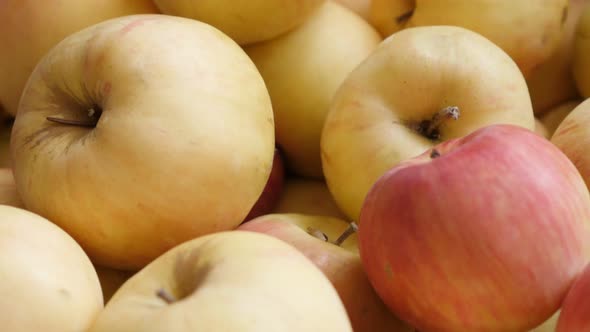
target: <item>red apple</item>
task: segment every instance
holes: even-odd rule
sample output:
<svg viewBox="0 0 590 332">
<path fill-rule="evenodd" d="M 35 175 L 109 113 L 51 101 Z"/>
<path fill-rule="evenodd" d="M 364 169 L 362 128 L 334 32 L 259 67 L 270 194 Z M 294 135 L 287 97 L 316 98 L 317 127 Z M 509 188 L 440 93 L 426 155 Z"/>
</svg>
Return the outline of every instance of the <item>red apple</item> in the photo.
<svg viewBox="0 0 590 332">
<path fill-rule="evenodd" d="M 277 204 L 281 196 L 283 190 L 285 179 L 285 167 L 281 151 L 277 148 L 275 148 L 272 167 L 268 180 L 260 196 L 244 220 L 247 221 L 257 217 L 271 212 Z"/>
<path fill-rule="evenodd" d="M 572 283 L 582 270 L 590 256 L 590 195 L 580 174 L 570 160 L 554 144 L 529 130 L 512 125 L 491 125 L 466 136 L 442 143 L 422 154 L 392 168 L 379 178 L 371 189 L 362 207 L 359 228 L 359 246 L 361 258 L 369 279 L 379 295 L 394 313 L 421 331 L 527 331 L 540 324 L 556 312 Z"/>
<path fill-rule="evenodd" d="M 590 331 L 590 263 L 576 280 L 570 289 L 562 305 L 562 309 L 557 323 L 556 332 Z"/>
<path fill-rule="evenodd" d="M 317 216 L 293 213 L 269 214 L 254 219 L 242 225 L 237 229 L 257 232 L 271 235 L 288 243 L 295 247 L 313 262 L 328 278 L 337 291 L 346 309 L 355 332 L 409 332 L 414 331 L 390 312 L 375 292 L 368 280 L 362 266 L 358 252 L 357 237 L 349 223 L 341 219 L 325 216 Z"/>
</svg>

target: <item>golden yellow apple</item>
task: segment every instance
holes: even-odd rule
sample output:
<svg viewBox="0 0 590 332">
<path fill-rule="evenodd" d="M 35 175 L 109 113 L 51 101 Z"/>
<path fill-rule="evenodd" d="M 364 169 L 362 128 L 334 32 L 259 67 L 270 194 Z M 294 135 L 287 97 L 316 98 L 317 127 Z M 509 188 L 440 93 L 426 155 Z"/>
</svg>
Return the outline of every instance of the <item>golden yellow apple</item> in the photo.
<svg viewBox="0 0 590 332">
<path fill-rule="evenodd" d="M 35 69 L 23 94 L 11 135 L 11 150 L 17 188 L 26 207 L 60 225 L 80 243 L 95 263 L 112 268 L 136 270 L 175 245 L 200 235 L 234 228 L 242 222 L 263 191 L 271 171 L 275 146 L 272 106 L 264 81 L 248 56 L 234 41 L 212 26 L 195 20 L 167 15 L 146 14 L 128 16 L 105 21 L 69 36 L 49 52 Z"/>
<path fill-rule="evenodd" d="M 530 98 L 524 77 L 512 59 L 497 46 L 477 33 L 460 27 L 432 26 L 405 29 L 390 36 L 360 65 L 350 74 L 339 88 L 332 102 L 322 131 L 321 144 L 322 164 L 328 187 L 339 207 L 353 220 L 358 220 L 360 209 L 367 193 L 375 181 L 386 171 L 400 162 L 424 152 L 443 141 L 464 136 L 482 127 L 499 123 L 519 125 L 533 131 L 535 123 Z"/>
<path fill-rule="evenodd" d="M 166 14 L 185 17 L 211 24 L 222 31 L 241 45 L 245 45 L 272 39 L 293 29 L 306 20 L 325 0 L 255 0 L 245 1 L 223 0 L 153 0 L 159 9 Z"/>
<path fill-rule="evenodd" d="M 103 300 L 99 280 L 96 272 L 89 258 L 73 238 L 54 224 L 38 215 L 19 208 L 0 205 L 0 319 L 1 331 L 20 332 L 42 331 L 47 332 L 75 332 L 86 331 L 103 308 Z"/>
<path fill-rule="evenodd" d="M 206 235 L 186 242 L 171 249 L 156 259 L 125 282 L 113 296 L 88 332 L 161 332 L 225 331 L 254 332 L 278 331 L 285 332 L 317 331 L 328 332 L 352 332 L 349 319 L 337 292 L 324 274 L 305 256 L 294 247 L 269 235 L 245 231 L 233 230 Z"/>
<path fill-rule="evenodd" d="M 320 154 L 320 138 L 324 120 L 334 93 L 347 75 L 376 48 L 381 39 L 376 30 L 351 10 L 329 0 L 303 24 L 296 29 L 278 38 L 246 48 L 246 52 L 253 60 L 264 79 L 271 97 L 275 119 L 277 144 L 281 147 L 287 168 L 292 172 L 301 176 L 323 178 Z"/>
<path fill-rule="evenodd" d="M 372 0 L 371 21 L 385 37 L 395 32 L 409 27 L 443 25 L 460 26 L 479 33 L 493 42 L 511 56 L 525 75 L 538 65 L 545 61 L 555 52 L 561 38 L 568 12 L 568 0 L 547 0 L 543 1 L 533 0 L 436 0 Z"/>
<path fill-rule="evenodd" d="M 65 37 L 84 28 L 108 19 L 125 15 L 145 13 L 158 13 L 155 5 L 149 0 L 86 0 L 82 1 L 74 0 L 46 1 L 20 0 L 6 0 L 0 2 L 0 67 L 0 77 L 7 78 L 0 81 L 0 104 L 8 114 L 14 116 L 17 111 L 19 100 L 27 80 L 39 60 L 55 45 Z"/>
</svg>

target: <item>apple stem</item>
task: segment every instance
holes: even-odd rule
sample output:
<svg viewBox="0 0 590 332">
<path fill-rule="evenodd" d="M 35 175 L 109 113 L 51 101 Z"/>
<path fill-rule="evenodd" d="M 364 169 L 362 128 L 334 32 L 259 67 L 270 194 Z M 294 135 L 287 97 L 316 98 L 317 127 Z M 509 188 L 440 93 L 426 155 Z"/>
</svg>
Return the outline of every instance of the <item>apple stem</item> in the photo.
<svg viewBox="0 0 590 332">
<path fill-rule="evenodd" d="M 335 245 L 340 246 L 349 236 L 358 231 L 358 227 L 356 223 L 355 222 L 351 222 L 347 228 L 334 242 Z"/>
<path fill-rule="evenodd" d="M 412 9 L 407 12 L 404 13 L 396 18 L 397 25 L 398 24 L 402 24 L 409 20 L 412 16 L 414 13 L 414 9 Z"/>
<path fill-rule="evenodd" d="M 93 128 L 96 127 L 99 118 L 102 113 L 100 109 L 96 110 L 95 108 L 89 108 L 88 111 L 88 119 L 82 120 L 66 119 L 57 117 L 49 116 L 46 119 L 49 121 L 61 124 L 76 126 Z"/>
<path fill-rule="evenodd" d="M 450 119 L 456 120 L 460 117 L 460 112 L 459 107 L 455 106 L 449 106 L 440 110 L 429 120 L 425 120 L 414 126 L 412 126 L 415 130 L 429 139 L 434 140 L 438 140 L 440 137 L 439 127 L 446 121 Z"/>
<path fill-rule="evenodd" d="M 171 304 L 177 301 L 176 298 L 163 288 L 160 288 L 156 293 L 157 296 L 161 299 L 168 304 Z"/>
<path fill-rule="evenodd" d="M 310 227 L 308 227 L 307 230 L 309 234 L 325 242 L 329 241 L 328 240 L 328 238 L 326 234 L 317 229 Z"/>
</svg>

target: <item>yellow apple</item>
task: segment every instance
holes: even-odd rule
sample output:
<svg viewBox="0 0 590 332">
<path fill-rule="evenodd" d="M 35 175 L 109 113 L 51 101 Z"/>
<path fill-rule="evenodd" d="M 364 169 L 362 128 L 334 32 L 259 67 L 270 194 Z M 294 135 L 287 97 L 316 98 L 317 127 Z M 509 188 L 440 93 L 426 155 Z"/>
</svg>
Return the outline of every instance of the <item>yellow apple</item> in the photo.
<svg viewBox="0 0 590 332">
<path fill-rule="evenodd" d="M 14 179 L 13 173 L 11 168 L 0 168 L 0 205 L 7 205 L 16 207 L 20 208 L 24 208 L 24 205 L 17 191 L 16 185 Z"/>
<path fill-rule="evenodd" d="M 294 246 L 313 262 L 328 278 L 337 291 L 346 309 L 354 331 L 359 332 L 413 332 L 414 330 L 401 321 L 391 313 L 375 292 L 366 276 L 360 259 L 356 235 L 348 222 L 338 218 L 291 213 L 285 214 L 270 214 L 258 217 L 241 225 L 237 230 L 246 230 L 271 235 L 284 241 Z"/>
<path fill-rule="evenodd" d="M 590 97 L 590 6 L 585 6 L 580 17 L 574 38 L 574 45 L 572 69 L 577 88 L 582 97 L 586 98 Z"/>
<path fill-rule="evenodd" d="M 588 153 L 588 147 L 590 147 L 590 98 L 586 100 L 573 109 L 563 120 L 559 125 L 550 139 L 574 164 L 584 179 L 587 187 L 590 188 L 590 156 Z"/>
<path fill-rule="evenodd" d="M 538 66 L 528 75 L 527 80 L 535 114 L 541 114 L 562 103 L 578 97 L 578 92 L 576 88 L 572 72 L 573 44 L 574 36 L 579 18 L 583 8 L 590 2 L 589 0 L 569 0 L 569 5 L 567 17 L 561 36 L 561 40 L 557 49 L 552 56 Z"/>
<path fill-rule="evenodd" d="M 580 99 L 575 99 L 562 103 L 557 106 L 550 109 L 539 117 L 539 119 L 544 125 L 548 132 L 549 136 L 552 136 L 556 129 L 563 120 L 573 109 L 579 105 L 583 101 Z"/>
<path fill-rule="evenodd" d="M 222 31 L 241 45 L 264 41 L 274 38 L 291 30 L 306 20 L 325 0 L 255 0 L 245 1 L 223 0 L 153 0 L 159 9 L 166 14 L 185 17 L 211 24 Z"/>
<path fill-rule="evenodd" d="M 351 10 L 329 0 L 308 20 L 298 28 L 278 38 L 246 48 L 246 52 L 253 60 L 263 77 L 270 93 L 275 117 L 276 131 L 276 140 L 284 154 L 286 166 L 291 172 L 302 176 L 318 178 L 323 178 L 320 154 L 320 138 L 324 120 L 334 93 L 347 75 L 375 49 L 381 39 L 375 29 Z"/>
<path fill-rule="evenodd" d="M 34 71 L 23 94 L 11 135 L 11 149 L 17 188 L 26 207 L 58 224 L 79 241 L 95 263 L 112 268 L 136 270 L 178 243 L 208 233 L 235 228 L 241 223 L 263 191 L 271 170 L 275 147 L 272 105 L 263 80 L 253 63 L 239 45 L 214 27 L 195 20 L 165 15 L 145 14 L 111 19 L 70 35 L 48 53 Z"/>
<path fill-rule="evenodd" d="M 512 59 L 497 46 L 477 33 L 460 27 L 432 26 L 405 29 L 390 36 L 359 66 L 348 76 L 338 90 L 333 100 L 322 131 L 321 144 L 322 162 L 327 184 L 339 207 L 353 220 L 358 220 L 360 209 L 366 195 L 372 185 L 384 172 L 400 162 L 424 152 L 443 141 L 464 136 L 482 127 L 497 123 L 513 124 L 533 130 L 535 123 L 530 98 L 524 77 Z"/>
<path fill-rule="evenodd" d="M 342 219 L 346 219 L 346 215 L 342 212 L 335 202 L 324 180 L 312 179 L 294 176 L 286 177 L 281 194 L 273 210 L 274 213 L 294 213 L 312 215 L 329 216 Z"/>
<path fill-rule="evenodd" d="M 113 294 L 134 274 L 134 271 L 127 271 L 114 269 L 97 265 L 93 267 L 95 267 L 100 283 L 102 291 L 104 303 L 108 303 Z"/>
<path fill-rule="evenodd" d="M 344 307 L 336 291 L 327 278 L 309 259 L 292 246 L 269 235 L 235 230 L 206 235 L 183 243 L 166 252 L 126 281 L 113 296 L 88 332 L 161 332 L 225 331 L 254 332 L 270 331 L 293 332 L 309 331 L 336 332 L 353 332 Z"/>
<path fill-rule="evenodd" d="M 352 10 L 357 13 L 357 14 L 363 18 L 368 21 L 370 17 L 371 1 L 373 0 L 335 0 L 335 2 L 339 3 Z"/>
<path fill-rule="evenodd" d="M 499 46 L 513 58 L 525 75 L 538 65 L 547 60 L 555 51 L 561 38 L 568 11 L 568 0 L 547 0 L 543 1 L 533 0 L 440 0 L 436 1 L 416 0 L 372 0 L 371 21 L 385 37 L 395 32 L 409 27 L 443 25 L 450 25 L 463 27 L 479 33 Z"/>
<path fill-rule="evenodd" d="M 82 1 L 74 0 L 47 1 L 19 0 L 6 0 L 0 2 L 0 67 L 0 77 L 7 77 L 11 79 L 0 80 L 0 103 L 8 114 L 14 116 L 17 111 L 19 99 L 28 78 L 38 61 L 56 44 L 67 36 L 84 28 L 110 18 L 133 14 L 146 13 L 156 13 L 157 9 L 150 0 L 86 0 Z"/>
<path fill-rule="evenodd" d="M 19 208 L 0 205 L 0 319 L 2 331 L 19 332 L 41 331 L 46 332 L 75 332 L 86 331 L 103 308 L 103 300 L 98 277 L 91 261 L 79 245 L 65 232 L 54 224 L 40 216 Z"/>
</svg>

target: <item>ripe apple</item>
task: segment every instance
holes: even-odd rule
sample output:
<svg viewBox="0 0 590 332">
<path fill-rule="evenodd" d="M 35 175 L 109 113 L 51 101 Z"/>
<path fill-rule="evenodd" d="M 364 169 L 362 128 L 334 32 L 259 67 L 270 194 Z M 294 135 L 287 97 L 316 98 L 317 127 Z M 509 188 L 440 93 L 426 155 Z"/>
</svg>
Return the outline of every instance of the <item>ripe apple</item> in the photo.
<svg viewBox="0 0 590 332">
<path fill-rule="evenodd" d="M 572 69 L 577 88 L 582 97 L 586 98 L 590 98 L 590 6 L 585 6 L 580 17 L 574 38 L 574 45 Z"/>
<path fill-rule="evenodd" d="M 0 65 L 0 77 L 11 79 L 0 80 L 0 104 L 9 115 L 14 116 L 17 111 L 19 100 L 27 80 L 39 60 L 55 45 L 65 37 L 84 28 L 108 19 L 132 14 L 151 13 L 157 13 L 157 7 L 149 0 L 87 0 L 83 1 L 73 0 L 47 1 L 42 2 L 30 0 L 5 0 L 0 2 Z"/>
<path fill-rule="evenodd" d="M 11 168 L 0 168 L 0 205 L 7 205 L 20 208 L 24 208 L 24 205 L 17 190 L 12 170 Z"/>
<path fill-rule="evenodd" d="M 575 281 L 568 293 L 562 305 L 562 309 L 557 324 L 556 332 L 589 331 L 590 331 L 590 300 L 588 296 L 590 293 L 590 263 Z"/>
<path fill-rule="evenodd" d="M 346 219 L 345 215 L 339 208 L 335 202 L 326 184 L 323 180 L 305 178 L 294 176 L 290 176 L 285 179 L 284 187 L 281 194 L 272 212 L 277 213 L 294 213 L 312 215 L 329 216 L 342 219 Z"/>
<path fill-rule="evenodd" d="M 285 175 L 285 169 L 282 154 L 279 148 L 275 148 L 271 172 L 262 193 L 243 221 L 247 221 L 257 217 L 271 212 L 278 202 L 284 187 Z"/>
<path fill-rule="evenodd" d="M 325 274 L 337 291 L 346 309 L 354 331 L 359 332 L 411 332 L 415 331 L 402 322 L 390 312 L 375 292 L 367 278 L 359 257 L 357 240 L 351 224 L 341 219 L 330 217 L 287 213 L 289 214 L 268 214 L 254 219 L 240 226 L 238 230 L 252 231 L 270 235 L 282 240 L 294 246 L 315 264 Z"/>
<path fill-rule="evenodd" d="M 278 38 L 246 48 L 246 52 L 252 59 L 263 76 L 272 100 L 276 129 L 276 139 L 284 154 L 286 165 L 290 172 L 306 177 L 323 178 L 320 154 L 320 138 L 324 120 L 334 93 L 348 74 L 374 50 L 382 39 L 376 30 L 354 12 L 329 0 L 303 24 L 293 31 Z"/>
<path fill-rule="evenodd" d="M 334 1 L 352 10 L 355 12 L 364 19 L 368 21 L 370 17 L 371 1 L 373 0 L 336 0 Z"/>
<path fill-rule="evenodd" d="M 127 271 L 114 269 L 97 265 L 94 265 L 95 269 L 97 273 L 100 283 L 102 291 L 104 304 L 108 302 L 112 296 L 134 273 L 133 271 Z"/>
<path fill-rule="evenodd" d="M 235 228 L 242 222 L 263 191 L 271 170 L 275 144 L 271 101 L 261 76 L 245 52 L 232 40 L 214 27 L 195 20 L 165 15 L 145 14 L 108 20 L 69 36 L 48 53 L 34 71 L 23 94 L 11 136 L 11 150 L 17 187 L 27 208 L 57 223 L 75 238 L 89 254 L 95 263 L 111 268 L 137 270 L 174 245 L 203 234 Z"/>
<path fill-rule="evenodd" d="M 587 99 L 579 105 L 567 115 L 559 125 L 551 138 L 551 142 L 557 146 L 574 164 L 584 179 L 587 186 L 590 188 L 590 156 L 588 153 L 588 148 L 590 145 L 590 99 Z"/>
<path fill-rule="evenodd" d="M 528 331 L 548 319 L 557 311 L 569 288 L 590 257 L 590 195 L 579 173 L 567 157 L 549 141 L 527 129 L 512 125 L 490 125 L 464 137 L 445 142 L 420 155 L 392 168 L 379 178 L 367 196 L 361 212 L 358 237 L 361 260 L 369 279 L 379 295 L 394 313 L 421 331 Z"/>
<path fill-rule="evenodd" d="M 0 319 L 3 331 L 20 332 L 42 331 L 47 332 L 73 332 L 86 331 L 103 308 L 103 300 L 98 277 L 91 261 L 79 245 L 68 234 L 51 222 L 31 212 L 15 207 L 0 205 L 0 295 Z"/>
<path fill-rule="evenodd" d="M 530 98 L 524 77 L 512 59 L 498 47 L 480 35 L 463 28 L 446 26 L 431 26 L 405 29 L 389 37 L 361 64 L 349 75 L 339 88 L 332 102 L 322 131 L 321 144 L 322 165 L 327 184 L 339 207 L 353 220 L 357 220 L 363 200 L 373 183 L 387 170 L 398 163 L 419 154 L 448 139 L 464 136 L 482 127 L 497 123 L 505 123 L 517 125 L 533 130 L 535 123 Z"/>
<path fill-rule="evenodd" d="M 578 97 L 578 92 L 575 83 L 572 71 L 573 46 L 574 36 L 579 18 L 583 8 L 590 3 L 588 0 L 569 0 L 569 4 L 567 16 L 557 49 L 548 59 L 532 70 L 530 74 L 527 78 L 527 83 L 530 93 L 535 114 L 542 114 L 562 103 Z"/>
<path fill-rule="evenodd" d="M 316 266 L 294 247 L 271 236 L 252 232 L 233 230 L 206 235 L 186 242 L 171 249 L 153 261 L 125 282 L 114 295 L 88 332 L 148 332 L 165 331 L 176 332 L 209 331 L 233 331 L 248 332 L 271 331 L 293 332 L 298 331 L 352 332 L 349 319 L 336 291 L 329 281 Z"/>
<path fill-rule="evenodd" d="M 245 45 L 272 39 L 293 29 L 306 20 L 325 0 L 255 0 L 245 1 L 223 0 L 153 0 L 162 13 L 190 18 L 210 24 L 222 31 L 241 45 Z"/>
<path fill-rule="evenodd" d="M 574 99 L 558 105 L 558 106 L 552 108 L 540 116 L 539 119 L 544 125 L 547 130 L 550 137 L 551 137 L 559 125 L 567 115 L 584 100 L 578 99 Z"/>
<path fill-rule="evenodd" d="M 500 47 L 511 56 L 525 75 L 529 74 L 531 70 L 548 59 L 556 50 L 562 37 L 562 33 L 568 13 L 568 0 L 517 0 L 464 0 L 442 1 L 408 0 L 372 0 L 371 17 L 372 24 L 381 32 L 384 37 L 403 29 L 411 27 L 445 25 L 460 26 L 479 33 Z"/>
</svg>

